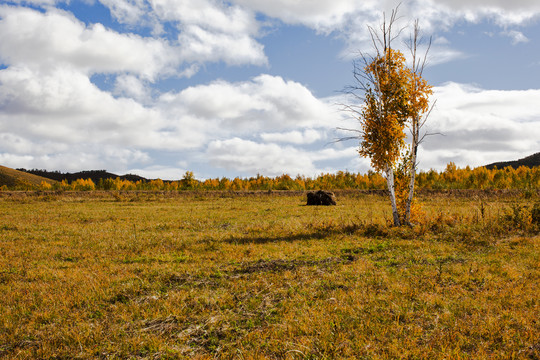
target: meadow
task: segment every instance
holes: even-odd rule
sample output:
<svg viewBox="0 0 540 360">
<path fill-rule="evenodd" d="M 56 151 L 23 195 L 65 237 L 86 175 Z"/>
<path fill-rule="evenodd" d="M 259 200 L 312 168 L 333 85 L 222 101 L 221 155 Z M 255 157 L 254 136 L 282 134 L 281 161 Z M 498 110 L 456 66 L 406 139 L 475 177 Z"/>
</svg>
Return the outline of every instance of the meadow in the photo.
<svg viewBox="0 0 540 360">
<path fill-rule="evenodd" d="M 0 358 L 11 359 L 345 359 L 540 359 L 540 238 L 535 209 L 537 195 L 497 191 L 425 192 L 417 197 L 425 214 L 414 227 L 393 228 L 389 224 L 391 215 L 387 197 L 378 192 L 346 191 L 337 193 L 338 207 L 306 207 L 304 192 L 95 192 L 0 192 Z"/>
</svg>

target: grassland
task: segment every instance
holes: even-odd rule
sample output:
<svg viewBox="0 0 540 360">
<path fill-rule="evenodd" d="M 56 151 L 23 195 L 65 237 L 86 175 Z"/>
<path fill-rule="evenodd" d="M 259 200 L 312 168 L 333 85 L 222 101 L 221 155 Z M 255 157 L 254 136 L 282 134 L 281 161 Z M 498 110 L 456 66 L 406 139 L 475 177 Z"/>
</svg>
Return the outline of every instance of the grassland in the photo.
<svg viewBox="0 0 540 360">
<path fill-rule="evenodd" d="M 439 194 L 420 197 L 426 216 L 421 225 L 411 228 L 390 228 L 387 197 L 353 192 L 338 194 L 338 207 L 306 207 L 302 194 L 234 196 L 224 193 L 155 194 L 151 193 L 0 193 L 0 359 L 174 359 L 209 358 L 332 359 L 336 358 L 391 359 L 538 359 L 540 355 L 540 239 L 537 226 L 531 224 L 530 211 L 536 200 L 516 195 L 456 196 Z"/>
<path fill-rule="evenodd" d="M 8 188 L 26 185 L 32 187 L 38 187 L 43 182 L 48 182 L 49 184 L 53 184 L 58 183 L 54 180 L 16 170 L 6 167 L 0 165 L 0 187 L 4 186 Z"/>
</svg>

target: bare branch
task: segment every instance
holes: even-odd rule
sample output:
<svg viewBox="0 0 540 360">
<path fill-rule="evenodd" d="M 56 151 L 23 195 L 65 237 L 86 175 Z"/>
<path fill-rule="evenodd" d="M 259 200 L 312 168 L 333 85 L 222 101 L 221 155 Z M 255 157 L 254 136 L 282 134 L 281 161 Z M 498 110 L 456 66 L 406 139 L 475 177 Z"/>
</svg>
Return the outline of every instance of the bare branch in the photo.
<svg viewBox="0 0 540 360">
<path fill-rule="evenodd" d="M 421 124 L 420 127 L 422 127 L 425 123 L 431 114 L 437 102 L 436 98 L 431 105 L 427 113 L 423 116 L 424 119 Z"/>
<path fill-rule="evenodd" d="M 423 142 L 424 139 L 429 136 L 436 136 L 434 135 L 443 136 L 447 136 L 443 133 L 439 132 L 427 133 L 428 132 L 424 133 L 420 140 L 420 143 Z"/>
<path fill-rule="evenodd" d="M 339 127 L 335 129 L 339 130 L 352 132 L 361 133 L 362 135 L 363 131 L 357 129 L 341 128 Z"/>
<path fill-rule="evenodd" d="M 351 137 L 346 137 L 334 139 L 334 140 L 326 144 L 326 145 L 338 143 L 347 141 L 352 140 L 357 140 L 361 138 L 357 136 L 349 136 Z"/>
</svg>

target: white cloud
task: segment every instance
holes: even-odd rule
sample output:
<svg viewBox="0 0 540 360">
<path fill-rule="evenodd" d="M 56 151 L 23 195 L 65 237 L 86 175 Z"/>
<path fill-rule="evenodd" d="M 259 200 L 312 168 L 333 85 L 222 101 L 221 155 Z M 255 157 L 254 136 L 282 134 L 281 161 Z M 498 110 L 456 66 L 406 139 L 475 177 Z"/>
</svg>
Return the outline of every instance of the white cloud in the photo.
<svg viewBox="0 0 540 360">
<path fill-rule="evenodd" d="M 540 12 L 540 2 L 533 0 L 520 0 L 516 1 L 496 0 L 436 0 L 438 1 L 430 0 L 424 2 L 434 6 L 438 5 L 456 13 L 458 16 L 475 21 L 482 17 L 488 17 L 493 18 L 503 25 L 513 24 L 520 24 L 537 17 Z"/>
<path fill-rule="evenodd" d="M 510 37 L 512 40 L 512 45 L 516 45 L 520 43 L 526 43 L 530 41 L 523 33 L 515 30 L 508 30 L 510 31 L 505 31 L 500 33 L 504 36 Z"/>
<path fill-rule="evenodd" d="M 293 131 L 282 133 L 263 133 L 259 136 L 266 142 L 290 143 L 295 144 L 310 144 L 324 138 L 325 134 L 313 129 L 307 129 L 303 131 Z"/>
<path fill-rule="evenodd" d="M 282 146 L 275 144 L 263 144 L 235 137 L 231 139 L 214 141 L 209 144 L 206 154 L 212 165 L 239 172 L 243 172 L 249 174 L 254 174 L 259 173 L 272 176 L 276 176 L 286 173 L 293 176 L 299 174 L 310 176 L 315 176 L 322 171 L 315 162 L 342 159 L 347 159 L 356 154 L 356 148 L 347 148 L 342 150 L 330 149 L 311 151 L 305 149 L 289 146 Z M 333 168 L 324 170 L 325 171 L 337 171 Z"/>
<path fill-rule="evenodd" d="M 253 13 L 236 6 L 227 5 L 220 1 L 204 0 L 151 0 L 151 5 L 159 21 L 170 21 L 175 22 L 179 31 L 178 42 L 182 59 L 193 62 L 206 62 L 223 61 L 231 65 L 247 64 L 264 65 L 268 63 L 265 55 L 263 46 L 255 40 L 259 30 L 259 25 Z"/>
<path fill-rule="evenodd" d="M 175 167 L 156 165 L 140 168 L 131 168 L 124 171 L 127 174 L 135 174 L 143 177 L 149 179 L 175 180 L 181 179 L 186 171 L 178 168 L 179 167 Z"/>
<path fill-rule="evenodd" d="M 278 134 L 300 132 L 303 143 L 313 143 L 325 137 L 325 132 L 335 125 L 336 112 L 325 102 L 317 99 L 302 84 L 267 75 L 261 75 L 249 81 L 234 83 L 220 81 L 188 88 L 178 93 L 166 93 L 155 99 L 149 98 L 147 84 L 130 74 L 117 77 L 116 97 L 92 84 L 87 75 L 68 67 L 58 67 L 43 71 L 22 67 L 12 66 L 0 71 L 0 131 L 3 135 L 0 149 L 5 165 L 39 167 L 45 162 L 50 169 L 70 170 L 88 168 L 126 169 L 130 163 L 143 163 L 150 159 L 149 151 L 183 152 L 192 149 L 193 154 L 204 152 L 207 144 L 217 139 L 225 139 L 235 136 L 261 137 L 263 133 L 277 141 Z M 297 150 L 297 154 L 308 160 L 308 167 L 300 167 L 296 161 L 288 169 L 314 171 L 315 167 L 310 164 L 307 150 Z M 339 156 L 326 150 L 312 159 L 316 160 Z M 279 162 L 273 167 L 275 171 L 283 163 Z M 14 163 L 25 160 L 23 164 Z M 249 167 L 242 164 L 241 169 Z"/>
<path fill-rule="evenodd" d="M 138 78 L 132 75 L 117 75 L 114 91 L 116 95 L 132 98 L 142 103 L 148 103 L 151 99 L 151 88 L 146 84 Z"/>
<path fill-rule="evenodd" d="M 140 24 L 141 20 L 145 17 L 147 9 L 146 3 L 142 0 L 99 0 L 104 6 L 108 7 L 110 11 L 112 16 L 122 23 L 133 24 Z"/>
<path fill-rule="evenodd" d="M 26 8 L 18 8 L 2 6 L 0 10 L 0 31 L 2 38 L 0 45 L 0 55 L 3 62 L 9 65 L 22 65 L 39 69 L 47 69 L 53 66 L 70 66 L 88 74 L 103 73 L 130 72 L 150 80 L 162 73 L 173 72 L 179 61 L 176 56 L 176 50 L 163 40 L 150 38 L 145 38 L 132 34 L 121 34 L 105 28 L 102 24 L 95 24 L 88 27 L 69 13 L 59 10 L 51 9 L 44 13 Z"/>
<path fill-rule="evenodd" d="M 309 174 L 314 173 L 316 169 L 312 161 L 307 153 L 303 153 L 292 147 L 281 147 L 275 144 L 262 144 L 251 141 L 237 138 L 222 141 L 221 140 L 210 142 L 206 155 L 209 159 L 212 165 L 224 168 L 230 170 L 253 174 L 257 173 L 266 174 L 274 176 L 286 173 L 293 174 Z"/>
<path fill-rule="evenodd" d="M 0 133 L 0 152 L 7 153 L 18 156 L 21 155 L 43 153 L 45 148 L 47 153 L 54 153 L 68 151 L 70 147 L 66 144 L 58 143 L 51 141 L 45 141 L 37 142 L 31 141 L 27 138 L 10 132 Z"/>
<path fill-rule="evenodd" d="M 223 133 L 215 133 L 216 125 L 225 133 L 252 134 L 259 131 L 280 131 L 302 127 L 329 127 L 334 126 L 335 112 L 330 106 L 318 99 L 306 88 L 297 82 L 287 81 L 280 77 L 267 75 L 260 75 L 249 81 L 234 83 L 222 81 L 216 81 L 206 85 L 201 85 L 188 88 L 178 93 L 168 93 L 161 96 L 160 103 L 169 113 L 184 114 L 206 121 L 206 125 L 213 124 L 209 129 L 216 137 Z"/>
<path fill-rule="evenodd" d="M 68 0 L 13 0 L 12 3 L 27 5 L 25 4 L 31 4 L 35 6 L 38 6 L 47 7 L 61 3 L 64 3 L 70 1 Z"/>
<path fill-rule="evenodd" d="M 235 5 L 227 5 L 226 2 L 211 0 L 151 0 L 150 3 L 159 18 L 170 21 L 176 21 L 186 25 L 197 25 L 203 28 L 225 33 L 246 33 L 255 35 L 258 31 L 258 25 L 253 13 Z"/>
<path fill-rule="evenodd" d="M 427 65 L 430 66 L 446 63 L 454 60 L 461 59 L 468 57 L 469 56 L 464 53 L 446 46 L 440 46 L 434 45 L 429 51 Z"/>
<path fill-rule="evenodd" d="M 388 14 L 400 3 L 400 13 L 407 19 L 419 18 L 423 27 L 432 31 L 434 27 L 448 27 L 460 20 L 475 22 L 483 18 L 489 18 L 494 19 L 502 25 L 519 24 L 538 16 L 540 12 L 540 3 L 535 0 L 510 1 L 502 0 L 416 0 L 405 2 L 394 0 L 377 1 L 373 0 L 362 1 L 346 0 L 298 0 L 294 1 L 280 0 L 275 1 L 255 0 L 234 0 L 235 3 L 250 9 L 281 20 L 290 24 L 300 24 L 311 27 L 320 31 L 331 31 L 344 29 L 348 27 L 352 30 L 361 28 L 357 24 L 365 28 L 367 24 L 376 25 L 384 11 Z"/>
<path fill-rule="evenodd" d="M 146 153 L 136 150 L 130 150 L 113 146 L 107 146 L 91 144 L 84 144 L 71 146 L 68 151 L 53 153 L 47 153 L 48 147 L 42 146 L 40 150 L 30 154 L 16 154 L 8 152 L 3 152 L 0 146 L 0 162 L 7 167 L 32 169 L 33 168 L 52 170 L 58 170 L 75 172 L 83 170 L 96 169 L 103 169 L 106 164 L 106 169 L 112 172 L 121 172 L 126 169 L 128 164 L 149 162 L 149 158 Z"/>
<path fill-rule="evenodd" d="M 540 90 L 511 91 L 485 90 L 473 86 L 453 83 L 449 83 L 443 86 L 435 88 L 434 96 L 437 100 L 437 104 L 428 123 L 428 132 L 444 134 L 427 138 L 423 146 L 423 150 L 420 154 L 421 168 L 440 168 L 450 161 L 462 166 L 468 165 L 479 166 L 505 159 L 516 159 L 537 152 L 540 145 L 540 106 L 537 100 L 540 96 Z"/>
<path fill-rule="evenodd" d="M 289 24 L 299 24 L 306 25 L 321 31 L 331 31 L 339 27 L 345 20 L 346 16 L 360 10 L 364 10 L 370 6 L 363 5 L 370 2 L 360 2 L 352 0 L 300 0 L 296 1 L 278 0 L 273 1 L 259 0 L 234 0 L 235 3 L 265 14 L 271 17 L 277 18 Z"/>
<path fill-rule="evenodd" d="M 436 45 L 449 45 L 450 43 L 448 39 L 444 37 L 440 36 L 438 36 L 433 39 L 433 44 Z"/>
<path fill-rule="evenodd" d="M 223 61 L 231 65 L 251 64 L 262 65 L 268 63 L 263 48 L 254 38 L 258 30 L 258 26 L 253 16 L 238 8 L 225 7 L 217 8 L 208 2 L 205 7 L 197 6 L 198 11 L 175 12 L 171 17 L 166 10 L 180 11 L 185 8 L 174 8 L 174 2 L 164 4 L 170 7 L 160 11 L 159 4 L 154 4 L 164 18 L 151 21 L 166 20 L 177 20 L 180 32 L 177 40 L 172 42 L 163 38 L 144 37 L 131 33 L 118 33 L 98 23 L 87 26 L 68 12 L 52 8 L 42 12 L 23 7 L 0 6 L 0 31 L 2 38 L 0 45 L 0 60 L 7 65 L 23 65 L 41 69 L 64 64 L 77 69 L 90 75 L 96 73 L 129 73 L 153 82 L 159 76 L 179 75 L 188 77 L 194 74 L 202 63 Z M 110 8 L 113 15 L 126 22 L 134 22 L 142 16 L 144 4 L 138 1 L 130 2 L 114 2 L 104 1 Z"/>
<path fill-rule="evenodd" d="M 17 130 L 29 136 L 69 143 L 78 143 L 92 137 L 101 141 L 113 140 L 124 145 L 140 144 L 148 134 L 141 134 L 141 130 L 152 128 L 158 119 L 154 111 L 145 108 L 133 100 L 124 98 L 116 99 L 109 94 L 100 90 L 83 74 L 69 68 L 55 68 L 44 74 L 35 72 L 25 67 L 11 67 L 0 71 L 0 97 L 3 109 L 0 113 L 0 130 Z"/>
<path fill-rule="evenodd" d="M 42 154 L 59 154 L 47 162 L 51 164 L 63 164 L 63 160 L 55 163 L 54 158 L 74 156 L 78 153 L 102 154 L 104 148 L 111 147 L 117 149 L 111 152 L 121 154 L 126 148 L 130 154 L 141 153 L 149 149 L 175 151 L 197 147 L 201 147 L 205 140 L 204 124 L 192 122 L 190 118 L 168 118 L 161 108 L 154 105 L 147 107 L 132 99 L 124 98 L 115 98 L 110 94 L 99 89 L 83 74 L 68 68 L 53 69 L 47 74 L 36 73 L 26 68 L 17 68 L 11 67 L 0 71 L 0 101 L 2 105 L 0 113 L 0 132 L 13 134 L 12 145 L 0 147 L 0 151 L 17 153 L 13 148 L 26 149 L 24 154 L 29 154 L 38 159 L 43 159 Z M 96 155 L 90 163 L 105 162 L 116 157 Z M 144 156 L 122 156 L 130 161 L 144 161 Z"/>
<path fill-rule="evenodd" d="M 178 38 L 181 56 L 189 62 L 214 62 L 220 60 L 225 62 L 230 65 L 238 65 L 247 63 L 258 65 L 263 65 L 267 64 L 267 60 L 263 50 L 263 46 L 247 35 L 240 33 L 236 34 L 218 33 L 214 33 L 196 25 L 192 25 L 184 28 Z"/>
</svg>

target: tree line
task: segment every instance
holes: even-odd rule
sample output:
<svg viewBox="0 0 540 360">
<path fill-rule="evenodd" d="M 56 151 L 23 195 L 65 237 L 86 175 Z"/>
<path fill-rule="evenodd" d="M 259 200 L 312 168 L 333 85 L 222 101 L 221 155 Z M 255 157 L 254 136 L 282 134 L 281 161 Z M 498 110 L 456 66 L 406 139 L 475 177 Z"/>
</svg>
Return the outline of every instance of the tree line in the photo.
<svg viewBox="0 0 540 360">
<path fill-rule="evenodd" d="M 53 184 L 43 181 L 39 187 L 22 181 L 11 187 L 3 186 L 1 190 L 66 190 L 81 191 L 104 190 L 119 190 L 126 191 L 133 190 L 156 191 L 206 190 L 213 191 L 225 190 L 240 191 L 295 190 L 300 191 L 322 189 L 338 189 L 381 190 L 387 188 L 386 179 L 379 173 L 369 171 L 365 174 L 342 171 L 335 173 L 325 173 L 313 178 L 299 175 L 292 177 L 288 174 L 272 177 L 258 175 L 254 177 L 244 178 L 237 177 L 233 179 L 223 177 L 200 180 L 195 179 L 193 173 L 189 171 L 184 174 L 182 179 L 177 181 L 149 180 L 142 180 L 132 181 L 118 177 L 114 179 L 110 178 L 97 181 L 88 178 L 69 181 L 65 179 Z M 536 191 L 540 188 L 540 167 L 529 168 L 524 166 L 517 168 L 507 167 L 503 169 L 479 167 L 473 169 L 469 167 L 461 168 L 450 162 L 443 171 L 432 170 L 419 172 L 416 176 L 416 189 L 517 189 Z"/>
</svg>

